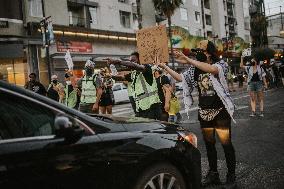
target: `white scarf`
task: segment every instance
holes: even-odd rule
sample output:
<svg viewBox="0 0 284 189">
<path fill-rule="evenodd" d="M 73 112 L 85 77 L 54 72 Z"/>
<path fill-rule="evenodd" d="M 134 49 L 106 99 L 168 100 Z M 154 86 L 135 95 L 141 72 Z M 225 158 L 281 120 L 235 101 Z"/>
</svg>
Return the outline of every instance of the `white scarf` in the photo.
<svg viewBox="0 0 284 189">
<path fill-rule="evenodd" d="M 219 97 L 222 101 L 225 107 L 232 119 L 235 124 L 236 122 L 233 117 L 234 109 L 235 111 L 235 106 L 229 92 L 228 86 L 226 80 L 226 76 L 228 72 L 228 64 L 222 60 L 221 61 L 214 64 L 212 65 L 217 67 L 218 69 L 218 77 L 213 76 L 215 75 L 210 74 L 210 79 L 212 82 L 213 87 Z M 190 66 L 189 69 L 181 74 L 182 78 L 183 95 L 183 99 L 186 111 L 188 116 L 189 116 L 189 108 L 192 106 L 193 102 L 192 93 L 197 86 L 197 82 L 194 79 L 194 74 L 195 68 L 192 66 Z"/>
</svg>

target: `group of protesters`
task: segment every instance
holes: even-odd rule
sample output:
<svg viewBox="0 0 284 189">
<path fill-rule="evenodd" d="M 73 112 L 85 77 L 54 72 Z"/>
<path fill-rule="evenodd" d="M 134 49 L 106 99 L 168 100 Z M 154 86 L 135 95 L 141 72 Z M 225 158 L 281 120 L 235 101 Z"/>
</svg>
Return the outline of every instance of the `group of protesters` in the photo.
<svg viewBox="0 0 284 189">
<path fill-rule="evenodd" d="M 115 80 L 121 81 L 127 85 L 129 98 L 136 117 L 140 117 L 172 122 L 177 122 L 180 115 L 180 104 L 175 94 L 175 88 L 173 80 L 182 82 L 184 107 L 187 112 L 193 103 L 192 93 L 196 89 L 198 93 L 199 100 L 198 117 L 206 148 L 209 165 L 209 170 L 202 184 L 206 186 L 214 184 L 217 185 L 221 183 L 217 167 L 217 151 L 215 145 L 216 141 L 215 137 L 216 133 L 224 150 L 227 166 L 227 171 L 226 184 L 234 186 L 236 178 L 235 174 L 236 162 L 235 150 L 231 138 L 231 121 L 236 122 L 233 118 L 235 107 L 229 91 L 228 82 L 229 67 L 225 61 L 219 58 L 215 45 L 210 40 L 201 40 L 196 49 L 191 50 L 195 53 L 193 57 L 188 57 L 178 50 L 174 50 L 173 55 L 176 61 L 182 64 L 187 65 L 187 69 L 183 73 L 178 73 L 156 57 L 154 61 L 147 64 L 141 64 L 139 58 L 139 52 L 132 53 L 128 61 L 117 59 L 106 58 L 108 65 L 121 66 L 127 67 L 131 71 L 115 74 L 111 74 L 108 67 L 101 69 L 99 73 L 94 71 L 95 66 L 92 61 L 88 61 L 85 66 L 84 76 L 75 83 L 72 71 L 65 72 L 65 86 L 58 82 L 56 75 L 52 76 L 52 81 L 47 90 L 36 80 L 36 74 L 30 74 L 31 81 L 25 87 L 47 96 L 72 108 L 75 108 L 86 113 L 93 113 L 112 114 L 112 106 L 114 102 L 112 87 Z M 240 65 L 248 75 L 248 88 L 250 93 L 252 116 L 256 116 L 256 97 L 260 98 L 260 116 L 263 116 L 263 87 L 267 88 L 267 83 L 265 78 L 266 74 L 259 64 L 259 60 L 254 57 L 250 60 L 250 64 L 245 64 L 242 57 Z"/>
</svg>

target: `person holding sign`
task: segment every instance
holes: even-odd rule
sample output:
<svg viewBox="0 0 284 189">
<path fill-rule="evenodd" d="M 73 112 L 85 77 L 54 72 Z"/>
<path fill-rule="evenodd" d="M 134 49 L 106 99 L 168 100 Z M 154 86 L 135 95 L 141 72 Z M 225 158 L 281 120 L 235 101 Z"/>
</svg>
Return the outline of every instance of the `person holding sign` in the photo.
<svg viewBox="0 0 284 189">
<path fill-rule="evenodd" d="M 133 70 L 129 74 L 123 75 L 118 75 L 113 77 L 116 78 L 128 81 L 131 85 L 133 94 L 132 94 L 135 101 L 136 109 L 136 116 L 141 117 L 159 120 L 161 119 L 162 111 L 161 102 L 158 93 L 158 89 L 156 81 L 151 65 L 147 64 L 141 65 L 139 59 L 139 52 L 133 52 L 130 57 L 130 61 L 114 60 L 109 58 L 107 59 L 109 64 L 117 64 L 125 66 Z"/>
<path fill-rule="evenodd" d="M 183 96 L 186 107 L 192 105 L 192 91 L 197 87 L 199 94 L 199 107 L 198 116 L 206 148 L 209 165 L 210 168 L 203 182 L 204 186 L 215 184 L 220 184 L 219 174 L 217 168 L 217 151 L 215 145 L 216 141 L 215 137 L 215 133 L 217 134 L 223 147 L 225 154 L 228 172 L 227 175 L 226 185 L 230 187 L 235 187 L 235 174 L 236 160 L 234 147 L 231 140 L 231 122 L 234 111 L 234 105 L 230 96 L 226 80 L 226 75 L 228 71 L 228 64 L 222 60 L 219 59 L 216 53 L 216 46 L 210 41 L 204 40 L 199 42 L 199 47 L 196 51 L 196 60 L 188 57 L 181 52 L 177 51 L 174 51 L 174 56 L 178 62 L 189 65 L 188 70 L 181 74 L 179 74 L 171 69 L 166 64 L 160 63 L 156 64 L 165 70 L 174 78 L 178 81 L 183 81 Z"/>
</svg>

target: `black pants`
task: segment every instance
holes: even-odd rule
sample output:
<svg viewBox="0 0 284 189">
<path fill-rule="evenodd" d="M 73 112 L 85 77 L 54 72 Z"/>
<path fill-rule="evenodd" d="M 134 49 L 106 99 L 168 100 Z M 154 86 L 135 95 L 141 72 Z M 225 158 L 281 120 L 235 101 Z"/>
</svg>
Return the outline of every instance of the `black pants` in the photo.
<svg viewBox="0 0 284 189">
<path fill-rule="evenodd" d="M 143 111 L 141 110 L 138 112 L 136 114 L 137 117 L 140 117 L 152 119 L 161 120 L 162 111 L 161 104 L 159 103 L 158 103 L 151 105 L 151 107 L 147 110 L 143 110 Z"/>
<path fill-rule="evenodd" d="M 218 136 L 222 145 L 225 155 L 227 167 L 228 169 L 228 173 L 235 173 L 236 161 L 235 152 L 231 139 L 231 119 L 226 111 L 227 110 L 223 110 L 212 121 L 201 121 L 200 119 L 200 123 L 204 140 L 206 146 L 207 154 L 210 170 L 216 172 L 217 170 L 217 153 L 215 145 L 216 141 L 215 136 L 217 132 Z"/>
</svg>

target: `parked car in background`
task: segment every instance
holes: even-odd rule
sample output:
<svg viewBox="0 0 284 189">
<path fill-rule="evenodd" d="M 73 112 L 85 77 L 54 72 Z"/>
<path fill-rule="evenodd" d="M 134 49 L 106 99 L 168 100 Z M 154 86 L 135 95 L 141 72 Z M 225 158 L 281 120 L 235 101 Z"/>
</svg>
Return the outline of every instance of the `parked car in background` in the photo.
<svg viewBox="0 0 284 189">
<path fill-rule="evenodd" d="M 105 188 L 110 189 L 114 188 L 129 189 L 159 188 L 180 189 L 200 189 L 201 173 L 201 157 L 197 145 L 197 139 L 194 134 L 175 124 L 159 122 L 154 120 L 134 118 L 109 117 L 93 114 L 87 115 L 57 102 L 29 91 L 0 81 L 0 188 L 62 188 L 66 189 L 77 188 Z"/>
<path fill-rule="evenodd" d="M 117 104 L 123 102 L 129 102 L 129 100 L 127 86 L 122 83 L 115 83 L 113 86 L 113 91 L 115 104 Z"/>
</svg>

